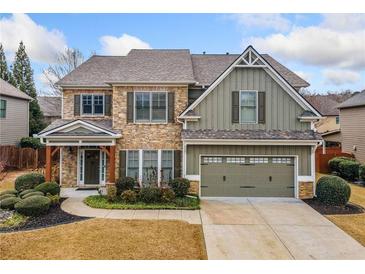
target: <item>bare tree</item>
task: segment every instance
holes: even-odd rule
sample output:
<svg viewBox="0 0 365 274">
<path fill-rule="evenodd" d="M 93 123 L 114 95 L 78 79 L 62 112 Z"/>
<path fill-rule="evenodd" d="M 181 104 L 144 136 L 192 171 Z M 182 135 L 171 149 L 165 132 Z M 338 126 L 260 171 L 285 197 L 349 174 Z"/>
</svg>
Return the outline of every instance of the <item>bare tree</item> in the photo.
<svg viewBox="0 0 365 274">
<path fill-rule="evenodd" d="M 57 60 L 55 64 L 50 64 L 47 69 L 43 71 L 44 78 L 46 79 L 46 82 L 50 89 L 50 95 L 60 95 L 60 91 L 55 84 L 58 80 L 62 79 L 65 75 L 69 73 L 80 65 L 84 62 L 84 57 L 81 51 L 77 49 L 68 48 L 64 51 L 59 53 L 57 56 Z"/>
</svg>

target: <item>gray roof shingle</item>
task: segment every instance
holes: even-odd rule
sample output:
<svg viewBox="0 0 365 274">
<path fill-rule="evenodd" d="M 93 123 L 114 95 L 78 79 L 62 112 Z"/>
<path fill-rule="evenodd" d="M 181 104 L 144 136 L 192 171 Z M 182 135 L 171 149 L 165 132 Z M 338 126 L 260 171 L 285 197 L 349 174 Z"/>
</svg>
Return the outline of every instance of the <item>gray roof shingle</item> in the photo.
<svg viewBox="0 0 365 274">
<path fill-rule="evenodd" d="M 39 105 L 41 110 L 42 111 L 44 116 L 49 117 L 61 117 L 61 110 L 62 98 L 59 96 L 38 96 L 37 99 Z"/>
<path fill-rule="evenodd" d="M 303 97 L 317 110 L 324 116 L 335 116 L 339 115 L 339 110 L 337 109 L 338 103 L 334 100 L 329 97 L 331 96 L 325 95 L 308 95 Z"/>
<path fill-rule="evenodd" d="M 223 139 L 252 140 L 320 140 L 322 139 L 320 135 L 311 130 L 302 131 L 284 130 L 236 130 L 204 129 L 194 130 L 186 129 L 182 129 L 182 139 Z"/>
<path fill-rule="evenodd" d="M 361 91 L 361 92 L 356 94 L 347 100 L 342 103 L 338 106 L 339 109 L 343 108 L 356 107 L 361 106 L 365 106 L 365 90 Z"/>
<path fill-rule="evenodd" d="M 33 100 L 33 98 L 29 96 L 4 80 L 0 78 L 0 95 L 3 95 L 21 99 L 28 100 Z"/>
</svg>

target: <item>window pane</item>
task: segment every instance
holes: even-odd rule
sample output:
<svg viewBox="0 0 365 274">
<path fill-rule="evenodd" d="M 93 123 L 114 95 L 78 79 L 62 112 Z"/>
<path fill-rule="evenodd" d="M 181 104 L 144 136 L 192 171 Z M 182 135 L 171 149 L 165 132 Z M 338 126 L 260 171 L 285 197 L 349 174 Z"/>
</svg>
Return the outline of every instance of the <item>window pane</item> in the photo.
<svg viewBox="0 0 365 274">
<path fill-rule="evenodd" d="M 103 99 L 103 95 L 94 95 L 94 114 L 103 114 L 103 105 L 104 101 Z"/>
<path fill-rule="evenodd" d="M 142 179 L 144 183 L 148 185 L 153 183 L 157 183 L 158 175 L 158 155 L 157 150 L 152 150 L 150 151 L 143 151 L 143 170 Z"/>
<path fill-rule="evenodd" d="M 240 100 L 241 106 L 241 122 L 256 122 L 256 107 L 257 109 L 256 103 L 257 105 L 256 98 L 256 92 L 241 92 L 241 96 Z"/>
<path fill-rule="evenodd" d="M 139 177 L 139 151 L 128 151 L 127 154 L 127 176 L 130 177 L 135 178 L 137 181 Z"/>
<path fill-rule="evenodd" d="M 83 95 L 82 98 L 82 113 L 85 114 L 92 114 L 92 95 Z"/>
<path fill-rule="evenodd" d="M 135 93 L 135 97 L 136 103 L 135 101 L 136 109 L 136 120 L 139 121 L 150 121 L 150 93 L 143 93 L 137 92 L 139 93 Z"/>
<path fill-rule="evenodd" d="M 161 167 L 162 171 L 161 174 L 161 181 L 163 182 L 167 182 L 174 178 L 173 177 L 172 171 L 173 173 L 173 151 L 162 151 L 161 160 Z"/>
<path fill-rule="evenodd" d="M 152 121 L 166 121 L 166 93 L 152 93 Z"/>
</svg>

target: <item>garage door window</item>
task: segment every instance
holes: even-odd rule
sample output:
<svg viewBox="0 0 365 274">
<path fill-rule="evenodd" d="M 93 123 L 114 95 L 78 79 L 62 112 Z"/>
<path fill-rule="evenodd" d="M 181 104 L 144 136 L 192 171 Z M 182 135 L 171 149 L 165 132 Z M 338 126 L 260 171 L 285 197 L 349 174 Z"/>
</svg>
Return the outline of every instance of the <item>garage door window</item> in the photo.
<svg viewBox="0 0 365 274">
<path fill-rule="evenodd" d="M 251 157 L 249 160 L 250 163 L 253 164 L 264 164 L 268 163 L 268 158 L 264 157 Z"/>
<path fill-rule="evenodd" d="M 204 157 L 203 160 L 204 163 L 221 163 L 223 162 L 222 157 Z"/>
<path fill-rule="evenodd" d="M 245 158 L 239 157 L 227 157 L 226 162 L 228 163 L 237 164 L 241 164 L 245 163 Z"/>
<path fill-rule="evenodd" d="M 291 158 L 279 157 L 276 157 L 272 158 L 272 163 L 277 164 L 291 164 L 292 162 Z"/>
</svg>

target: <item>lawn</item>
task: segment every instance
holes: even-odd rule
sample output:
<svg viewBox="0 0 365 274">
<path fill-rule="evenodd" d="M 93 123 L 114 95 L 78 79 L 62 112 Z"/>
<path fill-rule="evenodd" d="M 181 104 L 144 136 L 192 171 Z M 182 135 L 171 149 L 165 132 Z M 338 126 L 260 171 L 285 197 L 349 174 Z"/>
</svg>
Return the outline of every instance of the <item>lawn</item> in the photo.
<svg viewBox="0 0 365 274">
<path fill-rule="evenodd" d="M 350 235 L 364 246 L 365 246 L 365 213 L 361 214 L 345 215 L 326 215 L 327 218 L 334 223 L 343 230 Z M 350 183 L 351 193 L 350 202 L 365 207 L 365 187 L 358 186 Z M 317 179 L 324 175 L 326 174 L 317 174 Z"/>
<path fill-rule="evenodd" d="M 14 183 L 16 178 L 21 175 L 32 172 L 32 170 L 14 170 L 10 171 L 4 172 L 0 174 L 0 192 L 6 190 L 10 189 L 14 189 Z"/>
<path fill-rule="evenodd" d="M 194 225 L 179 221 L 155 221 L 95 219 L 64 225 L 24 232 L 0 234 L 0 259 L 122 259 L 197 259 L 207 259 L 201 225 Z"/>
<path fill-rule="evenodd" d="M 113 209 L 182 209 L 186 209 L 190 210 L 199 209 L 199 199 L 195 197 L 185 197 L 181 198 L 177 197 L 173 202 L 169 203 L 159 203 L 147 204 L 142 202 L 138 202 L 133 204 L 128 204 L 124 203 L 119 199 L 114 202 L 108 202 L 106 196 L 94 195 L 85 198 L 84 203 L 89 206 L 94 208 Z"/>
</svg>

